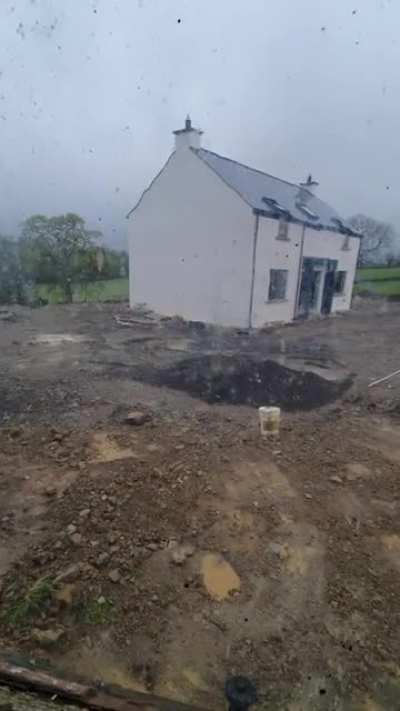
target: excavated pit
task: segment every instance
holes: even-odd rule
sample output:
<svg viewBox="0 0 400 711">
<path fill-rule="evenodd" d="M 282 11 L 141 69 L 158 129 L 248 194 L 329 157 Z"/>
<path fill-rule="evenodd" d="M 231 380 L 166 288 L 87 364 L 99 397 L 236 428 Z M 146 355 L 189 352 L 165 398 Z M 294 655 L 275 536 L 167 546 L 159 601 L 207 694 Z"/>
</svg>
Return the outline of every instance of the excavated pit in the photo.
<svg viewBox="0 0 400 711">
<path fill-rule="evenodd" d="M 349 376 L 338 380 L 326 379 L 311 371 L 292 369 L 282 365 L 273 360 L 257 361 L 246 356 L 220 355 L 206 355 L 185 359 L 166 369 L 159 371 L 150 378 L 153 384 L 169 387 L 178 390 L 182 390 L 211 404 L 222 403 L 237 405 L 241 404 L 254 406 L 269 405 L 277 405 L 286 410 L 308 410 L 325 405 L 336 400 L 350 387 L 352 380 Z"/>
</svg>

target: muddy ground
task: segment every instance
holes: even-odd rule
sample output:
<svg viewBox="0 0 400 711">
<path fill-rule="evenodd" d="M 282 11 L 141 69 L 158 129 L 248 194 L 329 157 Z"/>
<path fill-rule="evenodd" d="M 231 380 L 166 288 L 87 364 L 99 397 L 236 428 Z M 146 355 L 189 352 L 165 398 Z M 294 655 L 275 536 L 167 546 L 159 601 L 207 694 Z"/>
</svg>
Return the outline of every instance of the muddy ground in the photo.
<svg viewBox="0 0 400 711">
<path fill-rule="evenodd" d="M 399 709 L 400 690 L 399 586 L 400 578 L 399 468 L 400 464 L 400 377 L 368 390 L 368 383 L 400 367 L 400 306 L 373 302 L 359 305 L 347 315 L 253 333 L 207 328 L 174 320 L 145 319 L 118 305 L 87 305 L 14 310 L 15 320 L 0 321 L 0 527 L 1 643 L 5 647 L 63 669 L 213 708 L 225 708 L 222 685 L 230 673 L 246 674 L 257 683 L 262 709 Z M 269 402 L 285 407 L 279 439 L 263 441 L 259 435 L 256 404 L 261 404 L 260 387 Z M 144 412 L 146 422 L 135 426 L 124 421 L 132 408 Z"/>
</svg>

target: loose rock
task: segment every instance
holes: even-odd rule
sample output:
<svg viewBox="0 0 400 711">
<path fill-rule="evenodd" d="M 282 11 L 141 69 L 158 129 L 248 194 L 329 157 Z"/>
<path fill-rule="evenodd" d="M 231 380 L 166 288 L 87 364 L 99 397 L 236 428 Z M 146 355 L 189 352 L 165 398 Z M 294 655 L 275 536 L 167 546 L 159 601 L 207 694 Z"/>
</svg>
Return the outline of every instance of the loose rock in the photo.
<svg viewBox="0 0 400 711">
<path fill-rule="evenodd" d="M 109 553 L 105 552 L 102 552 L 98 557 L 96 561 L 96 565 L 100 567 L 104 566 L 108 561 L 110 557 Z"/>
<path fill-rule="evenodd" d="M 65 631 L 61 628 L 54 629 L 42 630 L 37 629 L 33 629 L 31 637 L 33 641 L 37 642 L 40 645 L 46 647 L 52 646 L 56 644 L 65 636 Z"/>
<path fill-rule="evenodd" d="M 192 556 L 195 550 L 192 545 L 184 545 L 180 546 L 177 546 L 172 549 L 171 554 L 171 558 L 172 562 L 176 565 L 183 565 L 188 557 Z"/>
<path fill-rule="evenodd" d="M 140 426 L 144 424 L 150 420 L 150 416 L 149 414 L 139 410 L 134 410 L 129 412 L 125 419 L 126 423 L 132 426 Z"/>
<path fill-rule="evenodd" d="M 76 585 L 72 584 L 65 584 L 58 590 L 56 590 L 53 596 L 55 600 L 59 603 L 61 607 L 67 607 L 71 605 L 76 597 L 77 593 L 77 589 Z"/>
<path fill-rule="evenodd" d="M 65 583 L 74 581 L 79 575 L 81 571 L 81 567 L 80 564 L 72 564 L 65 569 L 66 570 L 59 572 L 55 578 L 55 582 L 57 585 L 61 583 Z"/>
<path fill-rule="evenodd" d="M 114 583 L 118 583 L 120 581 L 121 577 L 121 575 L 118 569 L 113 569 L 115 570 L 110 571 L 108 578 Z"/>
</svg>

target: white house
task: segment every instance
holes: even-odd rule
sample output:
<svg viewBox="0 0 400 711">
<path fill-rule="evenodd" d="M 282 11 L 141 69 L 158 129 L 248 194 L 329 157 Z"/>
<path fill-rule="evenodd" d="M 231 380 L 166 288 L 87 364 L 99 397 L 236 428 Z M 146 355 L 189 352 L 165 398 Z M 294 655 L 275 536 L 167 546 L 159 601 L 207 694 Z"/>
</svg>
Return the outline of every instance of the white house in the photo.
<svg viewBox="0 0 400 711">
<path fill-rule="evenodd" d="M 166 315 L 180 315 L 187 319 L 239 327 L 259 327 L 269 322 L 286 322 L 312 314 L 350 309 L 360 238 L 329 205 L 314 195 L 317 184 L 310 178 L 299 186 L 201 148 L 201 132 L 192 126 L 189 116 L 183 129 L 175 131 L 175 150 L 129 214 L 130 288 L 130 305 L 145 303 L 149 308 Z"/>
</svg>

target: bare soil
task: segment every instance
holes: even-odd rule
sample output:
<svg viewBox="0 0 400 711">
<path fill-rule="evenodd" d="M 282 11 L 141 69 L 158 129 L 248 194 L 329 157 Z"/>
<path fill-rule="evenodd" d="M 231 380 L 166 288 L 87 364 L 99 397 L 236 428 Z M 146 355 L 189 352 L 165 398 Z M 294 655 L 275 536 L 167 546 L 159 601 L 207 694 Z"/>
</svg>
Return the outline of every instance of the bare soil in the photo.
<svg viewBox="0 0 400 711">
<path fill-rule="evenodd" d="M 251 677 L 257 684 L 262 709 L 399 709 L 400 690 L 399 586 L 400 578 L 399 470 L 400 462 L 400 377 L 368 390 L 369 381 L 400 368 L 399 304 L 363 303 L 345 316 L 273 328 L 253 334 L 167 320 L 146 320 L 119 306 L 91 305 L 15 310 L 15 321 L 0 322 L 0 531 L 1 645 L 84 675 L 212 708 L 226 708 L 222 686 L 232 672 Z M 256 407 L 234 403 L 238 361 L 252 402 L 261 403 L 253 376 L 255 366 L 267 380 L 259 383 L 270 403 L 296 387 L 300 398 L 285 402 L 280 437 L 271 441 L 260 438 Z M 52 595 L 16 623 L 14 612 L 42 580 L 50 581 Z M 216 384 L 234 361 L 233 380 L 225 382 L 220 404 L 211 404 L 206 375 Z M 195 360 L 202 388 L 186 382 L 168 380 L 165 374 L 191 372 L 186 363 Z M 150 415 L 145 423 L 135 427 L 124 422 L 132 408 Z M 50 647 L 42 635 L 49 630 L 60 634 Z"/>
</svg>

